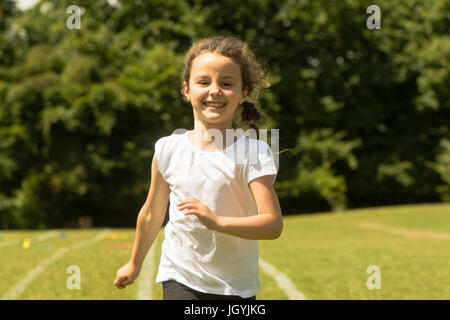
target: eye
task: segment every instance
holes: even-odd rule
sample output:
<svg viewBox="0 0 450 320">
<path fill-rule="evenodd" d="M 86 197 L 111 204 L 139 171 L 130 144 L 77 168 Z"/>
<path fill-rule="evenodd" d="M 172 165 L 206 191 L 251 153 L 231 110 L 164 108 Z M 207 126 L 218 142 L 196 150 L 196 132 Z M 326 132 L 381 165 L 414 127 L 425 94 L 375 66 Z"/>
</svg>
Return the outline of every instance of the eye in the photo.
<svg viewBox="0 0 450 320">
<path fill-rule="evenodd" d="M 222 83 L 226 86 L 232 86 L 232 83 L 228 82 L 227 82 Z"/>
<path fill-rule="evenodd" d="M 200 80 L 198 83 L 202 85 L 206 85 L 208 83 L 204 80 Z"/>
</svg>

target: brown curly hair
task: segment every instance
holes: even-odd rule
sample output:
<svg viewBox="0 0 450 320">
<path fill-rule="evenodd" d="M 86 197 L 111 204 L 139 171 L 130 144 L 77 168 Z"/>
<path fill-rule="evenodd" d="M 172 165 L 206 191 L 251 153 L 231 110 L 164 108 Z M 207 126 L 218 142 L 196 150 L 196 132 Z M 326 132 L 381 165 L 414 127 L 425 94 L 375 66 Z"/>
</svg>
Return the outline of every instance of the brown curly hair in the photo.
<svg viewBox="0 0 450 320">
<path fill-rule="evenodd" d="M 241 104 L 242 108 L 240 120 L 251 128 L 256 130 L 257 139 L 259 139 L 259 129 L 256 123 L 261 119 L 261 115 L 255 105 L 257 101 L 261 89 L 271 86 L 265 79 L 265 72 L 262 64 L 257 60 L 248 43 L 233 36 L 228 36 L 216 35 L 195 41 L 187 53 L 185 59 L 182 79 L 188 86 L 193 60 L 202 53 L 211 52 L 219 53 L 231 59 L 240 66 L 242 78 L 242 91 L 247 87 L 248 92 L 246 100 Z M 189 102 L 184 95 L 184 88 L 182 84 L 181 92 L 185 101 Z"/>
</svg>

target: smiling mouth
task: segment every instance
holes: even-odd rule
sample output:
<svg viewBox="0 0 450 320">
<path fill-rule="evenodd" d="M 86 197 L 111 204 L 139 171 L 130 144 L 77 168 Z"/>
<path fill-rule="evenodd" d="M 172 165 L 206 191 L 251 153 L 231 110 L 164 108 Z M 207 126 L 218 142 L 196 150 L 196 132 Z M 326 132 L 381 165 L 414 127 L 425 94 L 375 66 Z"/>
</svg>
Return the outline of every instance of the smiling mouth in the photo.
<svg viewBox="0 0 450 320">
<path fill-rule="evenodd" d="M 211 109 L 214 110 L 219 109 L 225 107 L 226 103 L 210 103 L 204 102 L 203 104 L 207 109 Z"/>
</svg>

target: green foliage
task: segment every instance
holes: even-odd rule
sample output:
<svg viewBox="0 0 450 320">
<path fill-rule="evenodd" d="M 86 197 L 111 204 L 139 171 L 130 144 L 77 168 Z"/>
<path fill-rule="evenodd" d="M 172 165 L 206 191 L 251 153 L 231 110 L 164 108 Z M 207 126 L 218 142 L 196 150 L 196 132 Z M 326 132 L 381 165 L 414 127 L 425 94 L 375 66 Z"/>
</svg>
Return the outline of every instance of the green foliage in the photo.
<svg viewBox="0 0 450 320">
<path fill-rule="evenodd" d="M 256 55 L 266 66 L 270 88 L 262 92 L 259 103 L 264 121 L 262 128 L 280 128 L 280 145 L 280 167 L 276 187 L 280 200 L 295 197 L 301 203 L 311 196 L 321 199 L 333 210 L 339 211 L 351 206 L 437 200 L 449 201 L 448 152 L 450 110 L 448 88 L 449 78 L 450 38 L 446 31 L 448 2 L 443 0 L 428 2 L 413 0 L 403 1 L 401 5 L 384 0 L 378 3 L 382 13 L 380 30 L 367 30 L 367 1 L 228 1 L 224 3 L 208 0 L 96 1 L 42 0 L 37 6 L 24 12 L 15 9 L 11 0 L 0 6 L 0 220 L 2 227 L 54 227 L 80 216 L 93 216 L 94 224 L 111 225 L 134 225 L 136 215 L 149 187 L 150 165 L 154 141 L 178 128 L 191 128 L 193 121 L 191 107 L 181 99 L 180 90 L 184 56 L 193 41 L 212 34 L 235 35 L 249 42 Z M 66 27 L 67 7 L 72 4 L 82 6 L 81 29 L 70 30 Z M 238 115 L 234 124 L 241 126 Z M 289 210 L 302 211 L 301 206 Z"/>
<path fill-rule="evenodd" d="M 440 146 L 442 147 L 442 151 L 438 154 L 436 158 L 436 162 L 427 161 L 426 164 L 429 167 L 435 170 L 441 177 L 444 183 L 436 187 L 436 191 L 440 194 L 442 199 L 446 202 L 450 202 L 450 139 L 441 139 Z"/>
</svg>

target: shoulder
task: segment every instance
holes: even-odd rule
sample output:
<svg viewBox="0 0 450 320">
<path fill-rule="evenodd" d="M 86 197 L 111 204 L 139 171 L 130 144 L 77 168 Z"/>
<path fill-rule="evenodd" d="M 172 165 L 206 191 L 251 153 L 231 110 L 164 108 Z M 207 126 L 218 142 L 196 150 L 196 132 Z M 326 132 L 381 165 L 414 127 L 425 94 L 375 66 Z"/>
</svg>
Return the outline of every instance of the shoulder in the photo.
<svg viewBox="0 0 450 320">
<path fill-rule="evenodd" d="M 180 156 L 179 152 L 176 151 L 181 149 L 179 143 L 183 143 L 182 138 L 183 140 L 185 129 L 184 132 L 175 130 L 172 134 L 167 136 L 163 136 L 157 139 L 154 146 L 154 152 L 158 165 L 158 167 L 163 174 L 165 173 L 167 168 L 171 165 L 173 159 L 179 158 Z"/>
<path fill-rule="evenodd" d="M 184 135 L 187 130 L 185 129 L 178 129 L 174 131 L 173 131 L 171 135 L 163 136 L 157 139 L 155 143 L 155 148 L 159 147 L 160 148 L 167 148 L 175 145 L 180 142 Z"/>
<path fill-rule="evenodd" d="M 257 154 L 258 156 L 265 155 L 272 156 L 271 147 L 265 140 L 246 137 L 248 141 L 250 154 Z"/>
<path fill-rule="evenodd" d="M 180 143 L 182 143 L 182 139 L 185 135 L 179 131 L 174 131 L 171 135 L 165 136 L 158 138 L 154 145 L 154 151 L 158 160 L 161 165 L 165 165 L 167 159 L 169 159 L 175 154 L 176 150 L 180 150 Z"/>
</svg>

